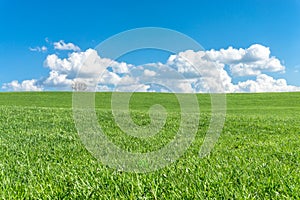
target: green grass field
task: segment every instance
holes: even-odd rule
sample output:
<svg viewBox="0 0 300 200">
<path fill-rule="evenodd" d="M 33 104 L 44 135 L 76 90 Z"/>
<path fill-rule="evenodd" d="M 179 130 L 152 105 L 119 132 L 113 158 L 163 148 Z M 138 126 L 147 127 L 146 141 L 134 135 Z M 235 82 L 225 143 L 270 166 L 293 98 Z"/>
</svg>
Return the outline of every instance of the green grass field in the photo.
<svg viewBox="0 0 300 200">
<path fill-rule="evenodd" d="M 215 147 L 209 156 L 200 159 L 198 153 L 208 127 L 210 118 L 210 96 L 206 94 L 198 94 L 200 110 L 200 125 L 194 142 L 181 158 L 167 167 L 150 173 L 133 173 L 117 171 L 102 164 L 87 151 L 79 138 L 74 123 L 72 112 L 72 93 L 55 92 L 31 93 L 0 93 L 0 199 L 7 199 L 150 199 L 300 199 L 300 93 L 268 93 L 246 94 L 227 94 L 227 114 L 223 131 Z M 149 140 L 130 137 L 122 132 L 115 123 L 110 107 L 110 101 L 111 93 L 96 93 L 96 107 L 98 119 L 103 129 L 113 142 L 119 146 L 134 152 L 146 152 L 158 149 L 166 144 L 172 139 L 180 121 L 179 112 L 179 105 L 174 94 L 144 93 L 135 93 L 132 98 L 130 106 L 133 119 L 137 124 L 148 124 L 150 119 L 147 111 L 150 106 L 157 103 L 164 105 L 168 112 L 167 122 L 161 132 Z"/>
</svg>

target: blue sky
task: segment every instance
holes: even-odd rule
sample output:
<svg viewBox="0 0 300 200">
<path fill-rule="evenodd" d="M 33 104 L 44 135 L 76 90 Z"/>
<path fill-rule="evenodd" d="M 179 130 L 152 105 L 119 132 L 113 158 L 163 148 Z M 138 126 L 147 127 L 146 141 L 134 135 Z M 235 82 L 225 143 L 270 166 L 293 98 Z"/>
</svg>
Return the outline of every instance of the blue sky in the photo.
<svg viewBox="0 0 300 200">
<path fill-rule="evenodd" d="M 71 43 L 80 48 L 82 52 L 89 48 L 93 48 L 99 43 L 113 35 L 126 30 L 141 27 L 163 27 L 181 32 L 193 38 L 207 50 L 213 49 L 218 50 L 222 48 L 226 49 L 230 46 L 237 49 L 241 48 L 246 49 L 255 44 L 259 44 L 270 49 L 271 55 L 276 57 L 285 67 L 285 71 L 271 72 L 266 73 L 276 79 L 285 79 L 289 85 L 300 86 L 300 59 L 299 55 L 300 49 L 300 0 L 259 0 L 189 1 L 161 1 L 157 0 L 149 1 L 66 1 L 30 1 L 0 0 L 0 22 L 1 26 L 0 37 L 0 66 L 1 70 L 0 77 L 0 86 L 15 80 L 21 81 L 34 79 L 39 80 L 48 76 L 50 68 L 44 67 L 44 63 L 49 55 L 55 54 L 62 58 L 67 57 L 69 52 L 61 51 L 54 49 L 53 44 L 61 40 L 67 43 Z M 136 65 L 151 62 L 166 62 L 169 54 L 148 51 L 148 55 L 136 54 L 125 56 L 122 61 Z M 233 82 L 258 79 L 254 77 L 233 77 Z M 48 48 L 46 52 L 31 51 L 35 48 L 44 46 Z"/>
</svg>

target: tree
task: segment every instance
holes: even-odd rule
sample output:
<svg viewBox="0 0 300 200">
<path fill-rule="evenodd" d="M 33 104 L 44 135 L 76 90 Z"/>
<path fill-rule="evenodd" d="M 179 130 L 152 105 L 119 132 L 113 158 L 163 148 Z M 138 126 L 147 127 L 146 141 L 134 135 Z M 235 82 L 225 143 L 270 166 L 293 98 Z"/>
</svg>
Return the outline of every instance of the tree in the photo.
<svg viewBox="0 0 300 200">
<path fill-rule="evenodd" d="M 87 87 L 87 83 L 86 85 L 84 82 L 75 81 L 72 85 L 72 89 L 76 91 L 86 91 Z"/>
</svg>

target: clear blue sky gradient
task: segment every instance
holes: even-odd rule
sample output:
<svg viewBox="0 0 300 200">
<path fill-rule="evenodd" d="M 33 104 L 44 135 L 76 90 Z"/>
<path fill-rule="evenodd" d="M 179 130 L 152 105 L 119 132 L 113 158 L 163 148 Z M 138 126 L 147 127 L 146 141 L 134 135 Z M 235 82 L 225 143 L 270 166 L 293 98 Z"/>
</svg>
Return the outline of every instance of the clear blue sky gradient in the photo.
<svg viewBox="0 0 300 200">
<path fill-rule="evenodd" d="M 285 78 L 289 84 L 300 86 L 300 73 L 295 72 L 298 67 L 300 72 L 300 0 L 231 0 L 217 1 L 211 0 L 199 1 L 166 1 L 160 0 L 118 1 L 114 0 L 106 1 L 64 1 L 60 0 L 42 1 L 0 0 L 0 22 L 1 26 L 0 37 L 0 85 L 13 80 L 21 81 L 25 79 L 39 78 L 43 76 L 47 76 L 48 70 L 43 67 L 43 62 L 50 51 L 45 53 L 29 51 L 29 47 L 33 47 L 46 45 L 45 38 L 52 42 L 63 40 L 74 43 L 84 50 L 88 48 L 94 48 L 97 44 L 111 36 L 125 30 L 148 26 L 170 28 L 188 35 L 196 40 L 206 49 L 217 49 L 230 47 L 245 48 L 252 44 L 257 43 L 270 47 L 272 55 L 283 61 L 287 69 L 285 74 L 274 75 L 274 77 Z M 132 56 L 131 61 L 143 62 L 136 56 Z M 157 60 L 162 59 L 157 54 Z"/>
</svg>

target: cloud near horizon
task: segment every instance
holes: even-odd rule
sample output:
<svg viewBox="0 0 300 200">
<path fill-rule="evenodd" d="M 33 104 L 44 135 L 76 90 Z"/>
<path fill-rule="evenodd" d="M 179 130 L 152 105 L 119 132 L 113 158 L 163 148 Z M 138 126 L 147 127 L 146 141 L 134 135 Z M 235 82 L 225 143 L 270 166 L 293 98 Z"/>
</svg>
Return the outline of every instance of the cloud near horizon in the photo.
<svg viewBox="0 0 300 200">
<path fill-rule="evenodd" d="M 12 81 L 13 82 L 3 84 L 2 89 L 10 91 L 43 91 L 43 87 L 41 86 L 37 86 L 37 80 L 33 79 L 31 80 L 25 80 L 20 83 L 16 80 Z"/>
<path fill-rule="evenodd" d="M 101 58 L 94 49 L 90 49 L 80 52 L 80 48 L 71 43 L 66 44 L 62 40 L 54 44 L 54 49 L 67 50 L 72 50 L 73 52 L 69 54 L 67 58 L 60 58 L 55 54 L 48 55 L 44 62 L 44 66 L 49 69 L 49 76 L 39 79 L 25 80 L 19 83 L 17 80 L 2 85 L 2 89 L 9 91 L 33 91 L 56 90 L 72 90 L 72 86 L 78 82 L 86 84 L 92 91 L 95 87 L 97 91 L 130 91 L 153 92 L 180 92 L 184 93 L 205 92 L 224 92 L 228 93 L 241 92 L 269 92 L 300 91 L 300 87 L 288 85 L 285 79 L 276 79 L 265 73 L 285 73 L 285 67 L 276 57 L 272 56 L 269 48 L 259 44 L 253 44 L 247 49 L 228 47 L 227 49 L 199 51 L 186 50 L 175 55 L 171 55 L 165 63 L 150 63 L 137 66 L 123 62 L 117 62 L 107 58 Z M 245 80 L 234 83 L 233 79 L 244 76 Z"/>
</svg>

